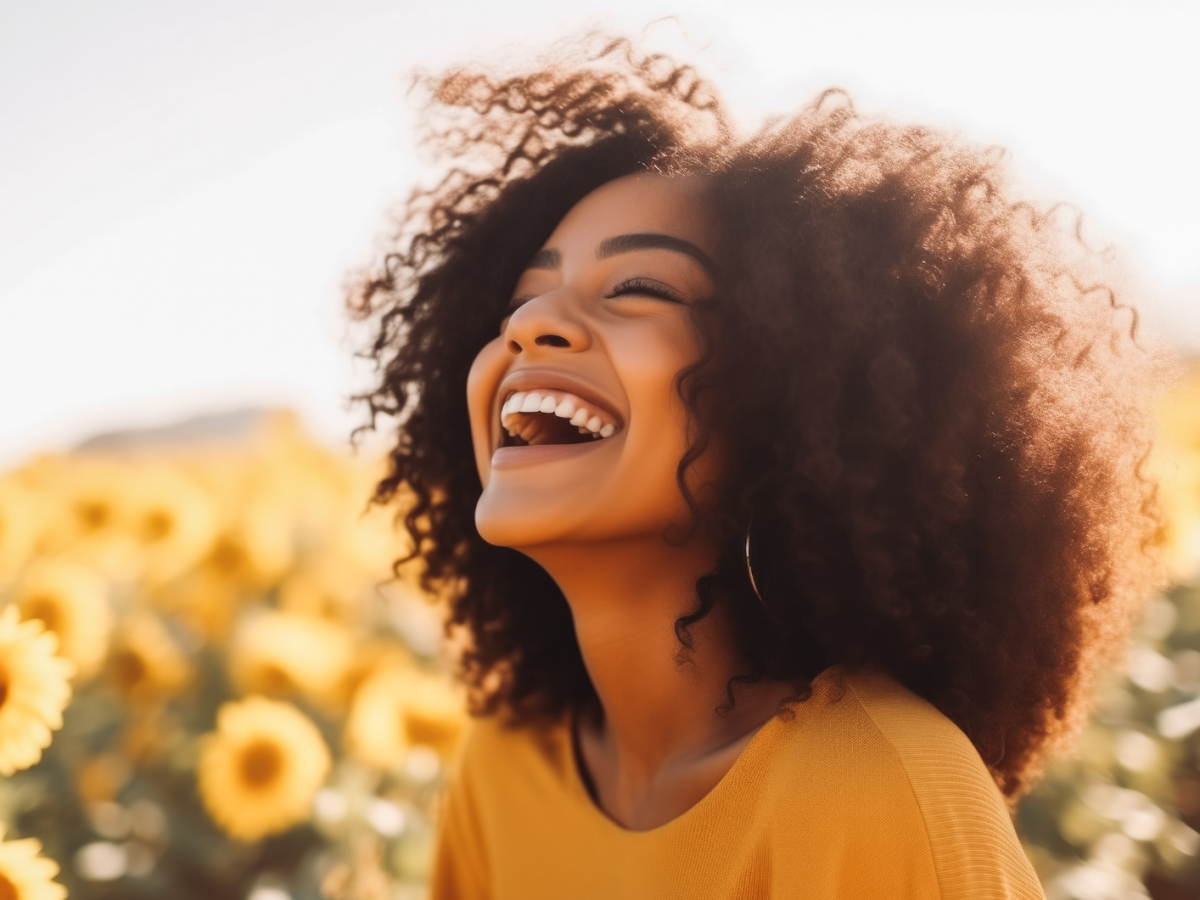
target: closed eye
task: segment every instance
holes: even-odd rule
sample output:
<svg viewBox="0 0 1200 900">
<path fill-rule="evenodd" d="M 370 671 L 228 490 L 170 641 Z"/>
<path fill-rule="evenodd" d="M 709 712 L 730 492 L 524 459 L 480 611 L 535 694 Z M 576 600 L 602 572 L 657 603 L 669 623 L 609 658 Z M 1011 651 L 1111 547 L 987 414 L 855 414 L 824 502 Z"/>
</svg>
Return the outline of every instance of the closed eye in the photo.
<svg viewBox="0 0 1200 900">
<path fill-rule="evenodd" d="M 622 296 L 650 296 L 671 302 L 680 303 L 686 302 L 684 297 L 674 290 L 659 282 L 644 278 L 632 278 L 618 284 L 606 295 L 606 299 L 611 299 Z"/>
</svg>

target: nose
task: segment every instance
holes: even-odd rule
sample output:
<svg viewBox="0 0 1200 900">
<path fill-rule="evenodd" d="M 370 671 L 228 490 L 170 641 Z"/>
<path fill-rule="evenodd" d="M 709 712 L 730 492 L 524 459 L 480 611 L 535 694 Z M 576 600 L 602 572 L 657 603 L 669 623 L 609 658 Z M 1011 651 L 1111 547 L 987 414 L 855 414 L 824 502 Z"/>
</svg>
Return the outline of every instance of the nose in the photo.
<svg viewBox="0 0 1200 900">
<path fill-rule="evenodd" d="M 590 346 L 591 337 L 587 327 L 579 316 L 566 292 L 561 290 L 547 293 L 527 301 L 512 314 L 505 329 L 505 344 L 510 354 L 516 356 L 522 354 L 536 355 L 550 348 L 564 349 L 573 352 L 579 352 Z"/>
</svg>

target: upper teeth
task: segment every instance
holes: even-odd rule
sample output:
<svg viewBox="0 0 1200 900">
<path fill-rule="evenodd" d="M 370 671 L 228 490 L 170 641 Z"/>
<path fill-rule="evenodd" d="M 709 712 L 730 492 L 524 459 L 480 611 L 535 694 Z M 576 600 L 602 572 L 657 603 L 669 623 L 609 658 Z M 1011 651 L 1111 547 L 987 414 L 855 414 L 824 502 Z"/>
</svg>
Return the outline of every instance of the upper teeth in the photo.
<svg viewBox="0 0 1200 900">
<path fill-rule="evenodd" d="M 522 413 L 535 413 L 552 414 L 558 417 L 569 419 L 572 425 L 576 425 L 581 433 L 591 432 L 593 436 L 602 438 L 611 436 L 616 430 L 617 424 L 607 412 L 598 408 L 590 408 L 584 400 L 566 391 L 535 390 L 516 392 L 505 401 L 501 410 L 501 421 L 511 436 L 520 433 L 520 423 L 512 417 Z"/>
</svg>

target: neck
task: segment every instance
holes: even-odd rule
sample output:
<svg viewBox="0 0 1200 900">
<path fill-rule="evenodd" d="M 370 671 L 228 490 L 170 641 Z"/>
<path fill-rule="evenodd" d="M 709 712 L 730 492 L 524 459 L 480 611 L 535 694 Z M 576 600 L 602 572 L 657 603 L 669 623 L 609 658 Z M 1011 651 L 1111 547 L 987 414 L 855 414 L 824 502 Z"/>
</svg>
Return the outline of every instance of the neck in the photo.
<svg viewBox="0 0 1200 900">
<path fill-rule="evenodd" d="M 695 580 L 715 567 L 717 550 L 699 536 L 676 548 L 656 536 L 652 539 L 598 545 L 541 547 L 526 552 L 547 570 L 563 591 L 570 606 L 583 659 L 601 703 L 602 720 L 596 725 L 602 744 L 630 793 L 647 788 L 664 769 L 687 764 L 723 750 L 771 717 L 781 696 L 779 685 L 764 682 L 738 689 L 738 702 L 731 715 L 717 715 L 716 708 L 725 703 L 727 679 L 740 671 L 738 655 L 720 604 L 689 629 L 694 648 L 684 655 L 675 631 L 675 620 L 696 608 Z"/>
</svg>

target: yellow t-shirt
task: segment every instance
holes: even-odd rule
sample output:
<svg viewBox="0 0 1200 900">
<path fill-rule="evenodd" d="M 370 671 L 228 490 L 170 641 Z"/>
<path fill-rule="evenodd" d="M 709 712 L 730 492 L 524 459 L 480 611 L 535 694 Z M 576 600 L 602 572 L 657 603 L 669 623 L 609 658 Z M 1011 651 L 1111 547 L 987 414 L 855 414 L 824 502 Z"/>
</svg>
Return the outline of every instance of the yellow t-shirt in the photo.
<svg viewBox="0 0 1200 900">
<path fill-rule="evenodd" d="M 831 900 L 845 898 L 930 898 L 973 900 L 1044 897 L 1038 881 L 1018 841 L 1003 798 L 969 739 L 943 714 L 878 669 L 851 673 L 834 666 L 815 679 L 813 697 L 797 706 L 794 718 L 776 716 L 762 727 L 719 783 L 696 805 L 668 823 L 648 831 L 627 831 L 595 806 L 578 772 L 568 716 L 553 725 L 512 729 L 490 718 L 475 721 L 445 801 L 432 890 L 433 900 L 767 900 Z"/>
</svg>

